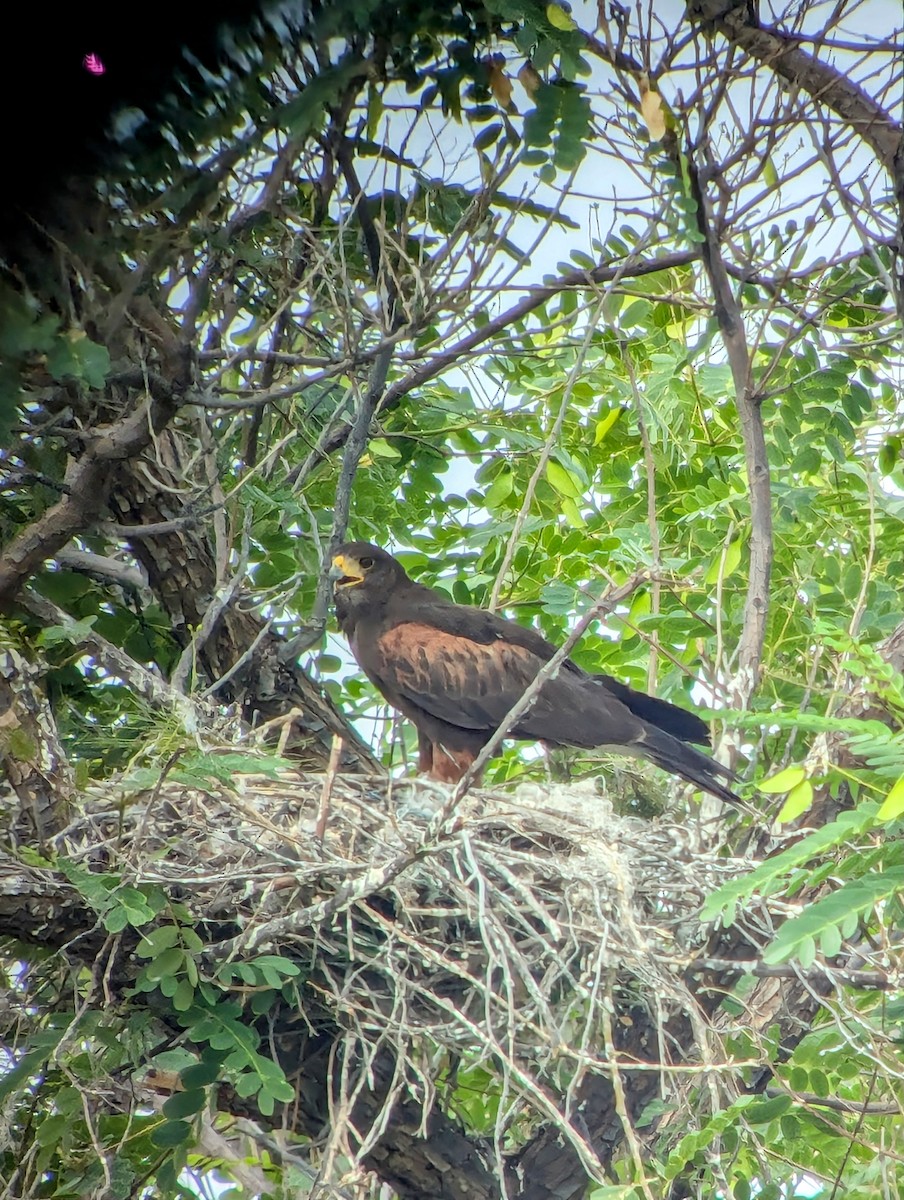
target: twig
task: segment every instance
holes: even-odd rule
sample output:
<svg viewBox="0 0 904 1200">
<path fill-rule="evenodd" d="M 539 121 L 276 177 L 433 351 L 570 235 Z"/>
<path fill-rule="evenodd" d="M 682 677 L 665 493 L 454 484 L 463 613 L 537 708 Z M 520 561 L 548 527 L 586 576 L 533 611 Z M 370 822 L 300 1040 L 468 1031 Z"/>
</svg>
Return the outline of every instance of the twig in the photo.
<svg viewBox="0 0 904 1200">
<path fill-rule="evenodd" d="M 325 835 L 333 785 L 339 765 L 343 743 L 342 736 L 334 735 L 332 741 L 331 749 L 323 787 L 320 797 L 315 827 L 315 838 L 322 843 Z"/>
<path fill-rule="evenodd" d="M 271 612 L 252 642 L 232 664 L 228 669 L 200 693 L 201 699 L 207 699 L 211 697 L 229 681 L 248 661 L 252 660 L 258 648 L 268 637 L 276 618 Z M 281 717 L 276 721 L 282 721 Z M 296 710 L 292 711 L 297 715 Z"/>
<path fill-rule="evenodd" d="M 821 981 L 837 982 L 851 987 L 881 990 L 897 990 L 902 986 L 899 975 L 880 971 L 848 970 L 818 963 L 805 969 L 793 964 L 781 965 L 768 965 L 759 960 L 735 960 L 706 957 L 694 960 L 688 968 L 688 973 L 695 974 L 706 971 L 717 973 L 730 972 L 732 976 L 749 975 L 759 978 L 770 978 L 799 980 L 803 977 Z"/>
<path fill-rule="evenodd" d="M 658 618 L 661 604 L 661 582 L 658 577 L 661 567 L 661 550 L 657 508 L 656 485 L 656 465 L 644 412 L 643 400 L 637 381 L 629 349 L 625 341 L 620 342 L 622 359 L 631 385 L 644 459 L 647 497 L 647 513 L 652 561 L 654 576 L 651 587 L 651 614 Z M 659 642 L 658 630 L 654 630 L 650 642 L 647 677 L 647 691 L 655 691 L 658 672 Z"/>
<path fill-rule="evenodd" d="M 794 1099 L 799 1103 L 807 1106 L 824 1108 L 844 1113 L 860 1115 L 899 1115 L 903 1112 L 901 1104 L 896 1102 L 866 1102 L 828 1096 L 822 1097 L 814 1094 L 793 1092 Z M 784 1089 L 774 1088 L 767 1088 L 765 1092 L 766 1098 L 777 1098 L 788 1094 Z"/>
<path fill-rule="evenodd" d="M 171 677 L 171 685 L 179 691 L 184 691 L 190 672 L 200 650 L 206 643 L 225 610 L 229 607 L 243 584 L 247 567 L 250 547 L 246 520 L 246 528 L 243 539 L 243 547 L 231 579 L 225 585 L 217 589 L 203 616 L 199 627 L 183 651 Z M 223 680 L 218 680 L 216 686 L 221 686 Z M 250 521 L 250 509 L 247 516 Z"/>
<path fill-rule="evenodd" d="M 638 1137 L 628 1110 L 624 1084 L 621 1076 L 614 1038 L 611 1011 L 605 1003 L 600 1005 L 599 1012 L 605 1043 L 606 1057 L 610 1065 L 610 1079 L 615 1108 L 631 1157 L 634 1167 L 636 1186 L 639 1186 L 647 1200 L 654 1200 L 644 1166 L 643 1155 Z"/>
<path fill-rule="evenodd" d="M 86 629 L 61 608 L 49 600 L 31 591 L 25 591 L 19 600 L 20 605 L 44 624 L 60 626 L 71 636 L 72 644 L 90 653 L 102 667 L 112 675 L 123 680 L 154 709 L 175 712 L 184 728 L 193 733 L 198 729 L 200 712 L 194 702 L 92 629 Z"/>
<path fill-rule="evenodd" d="M 388 388 L 381 407 L 384 412 L 397 407 L 409 393 L 429 382 L 452 365 L 495 337 L 512 324 L 525 317 L 560 293 L 576 288 L 585 288 L 592 283 L 603 284 L 626 278 L 640 278 L 694 263 L 700 257 L 698 251 L 680 251 L 636 263 L 599 266 L 592 271 L 576 270 L 543 287 L 529 288 L 521 300 L 506 310 L 444 349 L 442 353 L 416 367 Z M 345 425 L 324 448 L 328 454 L 344 444 L 350 428 Z"/>
<path fill-rule="evenodd" d="M 695 5 L 694 19 L 707 16 L 706 9 L 711 8 L 720 33 L 793 85 L 807 92 L 815 102 L 824 104 L 856 131 L 873 150 L 890 172 L 901 149 L 902 130 L 899 124 L 847 74 L 801 49 L 798 38 L 785 34 L 773 27 L 767 29 L 748 20 L 748 5 L 726 6 L 719 0 L 706 0 Z"/>
<path fill-rule="evenodd" d="M 215 512 L 220 505 L 213 504 L 193 510 L 191 508 L 178 518 L 138 525 L 127 525 L 109 521 L 99 522 L 95 528 L 111 537 L 131 540 L 137 538 L 152 538 L 197 527 L 203 524 L 208 516 Z"/>
</svg>

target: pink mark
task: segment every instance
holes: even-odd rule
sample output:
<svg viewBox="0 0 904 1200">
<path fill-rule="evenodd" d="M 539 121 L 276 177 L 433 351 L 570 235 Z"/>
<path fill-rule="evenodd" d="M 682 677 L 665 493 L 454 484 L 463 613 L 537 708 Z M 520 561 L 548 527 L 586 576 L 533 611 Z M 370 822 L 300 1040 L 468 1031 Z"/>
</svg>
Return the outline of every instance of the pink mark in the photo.
<svg viewBox="0 0 904 1200">
<path fill-rule="evenodd" d="M 106 68 L 100 57 L 93 53 L 87 53 L 83 59 L 83 65 L 87 71 L 93 75 L 98 76 L 102 75 L 106 72 Z"/>
</svg>

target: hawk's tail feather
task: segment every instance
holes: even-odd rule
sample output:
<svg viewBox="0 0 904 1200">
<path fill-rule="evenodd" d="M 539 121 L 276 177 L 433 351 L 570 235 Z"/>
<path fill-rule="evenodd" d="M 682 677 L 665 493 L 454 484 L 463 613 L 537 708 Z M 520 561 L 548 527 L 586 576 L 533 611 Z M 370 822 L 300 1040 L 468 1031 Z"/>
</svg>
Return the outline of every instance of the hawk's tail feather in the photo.
<svg viewBox="0 0 904 1200">
<path fill-rule="evenodd" d="M 721 782 L 719 777 L 731 780 L 737 779 L 735 772 L 687 744 L 652 726 L 647 726 L 641 742 L 637 746 L 638 751 L 659 767 L 678 776 L 702 790 L 726 802 L 736 804 L 742 803 L 741 798 Z"/>
</svg>

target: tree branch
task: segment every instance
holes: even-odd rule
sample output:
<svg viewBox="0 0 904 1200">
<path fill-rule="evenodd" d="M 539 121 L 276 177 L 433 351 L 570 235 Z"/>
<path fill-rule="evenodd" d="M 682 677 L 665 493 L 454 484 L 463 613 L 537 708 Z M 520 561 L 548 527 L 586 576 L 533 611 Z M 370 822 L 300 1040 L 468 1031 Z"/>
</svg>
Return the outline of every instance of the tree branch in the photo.
<svg viewBox="0 0 904 1200">
<path fill-rule="evenodd" d="M 147 579 L 138 569 L 118 560 L 91 552 L 70 548 L 63 548 L 56 554 L 56 561 L 61 567 L 94 577 L 106 583 L 112 583 L 129 591 L 137 592 L 147 589 Z"/>
<path fill-rule="evenodd" d="M 819 1107 L 851 1115 L 896 1115 L 902 1112 L 901 1104 L 896 1102 L 867 1102 L 834 1097 L 822 1097 L 809 1093 L 793 1093 L 795 1099 L 798 1103 L 813 1107 Z M 774 1098 L 789 1095 L 784 1089 L 776 1088 L 769 1088 L 764 1091 L 767 1098 Z"/>
<path fill-rule="evenodd" d="M 595 333 L 605 300 L 608 296 L 608 290 L 595 306 L 587 324 L 585 334 L 567 379 L 558 412 L 544 444 L 526 489 L 524 497 L 506 545 L 502 563 L 497 573 L 492 590 L 488 607 L 491 612 L 497 611 L 502 587 L 515 555 L 522 529 L 530 512 L 536 488 L 544 472 L 559 439 L 575 384 L 583 370 L 588 350 Z"/>
<path fill-rule="evenodd" d="M 798 980 L 809 979 L 819 982 L 834 982 L 856 988 L 883 990 L 898 990 L 901 986 L 901 978 L 891 972 L 857 970 L 831 966 L 827 964 L 817 964 L 805 969 L 793 963 L 773 965 L 768 965 L 757 959 L 747 960 L 734 960 L 712 957 L 705 957 L 694 961 L 688 969 L 691 974 L 706 971 L 736 976 L 749 975 L 758 978 Z"/>
<path fill-rule="evenodd" d="M 749 549 L 750 565 L 743 626 L 738 648 L 738 668 L 733 685 L 733 707 L 746 708 L 757 685 L 765 638 L 773 551 L 771 481 L 761 407 L 761 398 L 754 389 L 749 352 L 740 304 L 733 291 L 721 250 L 720 238 L 693 157 L 693 147 L 687 147 L 687 166 L 691 191 L 696 203 L 696 218 L 701 237 L 701 255 L 714 295 L 715 313 L 730 365 L 744 448 L 751 513 Z"/>
<path fill-rule="evenodd" d="M 896 302 L 899 316 L 904 322 L 904 127 L 848 75 L 804 50 L 799 37 L 759 23 L 753 15 L 753 5 L 727 0 L 696 0 L 688 6 L 688 15 L 693 23 L 709 23 L 731 43 L 793 85 L 805 91 L 815 103 L 824 105 L 854 130 L 875 153 L 879 161 L 891 175 L 897 210 L 897 243 Z"/>
<path fill-rule="evenodd" d="M 143 450 L 174 416 L 182 401 L 174 393 L 165 399 L 146 398 L 117 423 L 95 433 L 81 457 L 71 461 L 64 478 L 66 494 L 5 547 L 0 565 L 0 606 L 8 605 L 21 587 L 45 559 L 55 554 L 78 532 L 86 527 L 102 510 L 109 494 L 117 467 Z"/>
<path fill-rule="evenodd" d="M 199 712 L 196 702 L 189 698 L 132 658 L 121 649 L 92 629 L 87 629 L 59 606 L 33 591 L 25 590 L 18 603 L 46 627 L 60 626 L 70 635 L 72 644 L 88 653 L 108 672 L 126 683 L 154 709 L 177 713 L 184 728 L 193 732 L 199 725 Z"/>
<path fill-rule="evenodd" d="M 752 6 L 747 3 L 727 3 L 723 0 L 697 0 L 689 6 L 688 15 L 695 22 L 713 22 L 715 28 L 729 41 L 794 85 L 808 93 L 814 101 L 824 104 L 855 129 L 889 171 L 893 170 L 895 159 L 902 149 L 902 126 L 852 79 L 827 62 L 822 61 L 801 48 L 799 38 L 772 27 L 765 27 L 752 18 Z"/>
<path fill-rule="evenodd" d="M 403 377 L 387 388 L 380 407 L 382 412 L 392 411 L 408 395 L 434 378 L 479 347 L 496 337 L 511 325 L 527 316 L 552 298 L 569 289 L 586 288 L 588 284 L 607 285 L 619 280 L 639 278 L 689 265 L 699 259 L 699 253 L 694 250 L 676 252 L 656 258 L 634 263 L 609 264 L 590 270 L 576 270 L 563 276 L 553 284 L 529 288 L 522 299 L 480 327 L 476 328 L 429 360 L 413 368 Z M 323 444 L 321 452 L 325 457 L 342 446 L 349 435 L 351 426 L 346 424 L 339 427 Z"/>
<path fill-rule="evenodd" d="M 455 788 L 450 799 L 433 823 L 441 822 L 467 792 L 514 725 L 527 713 L 536 701 L 544 685 L 555 678 L 566 659 L 593 621 L 611 610 L 651 577 L 648 570 L 634 573 L 623 585 L 608 588 L 578 621 L 565 641 L 542 667 L 516 704 L 512 707 Z"/>
</svg>

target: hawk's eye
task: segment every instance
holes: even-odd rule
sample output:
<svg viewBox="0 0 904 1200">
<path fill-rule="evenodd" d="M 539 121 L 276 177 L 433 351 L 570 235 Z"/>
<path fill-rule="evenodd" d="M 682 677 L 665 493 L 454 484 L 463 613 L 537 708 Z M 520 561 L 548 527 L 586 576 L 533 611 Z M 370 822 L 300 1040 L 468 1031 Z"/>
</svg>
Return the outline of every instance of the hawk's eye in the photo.
<svg viewBox="0 0 904 1200">
<path fill-rule="evenodd" d="M 359 560 L 359 565 L 363 570 L 367 570 L 371 568 L 374 564 L 374 559 L 371 557 L 361 557 Z"/>
</svg>

